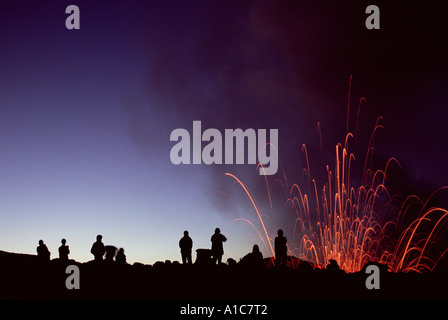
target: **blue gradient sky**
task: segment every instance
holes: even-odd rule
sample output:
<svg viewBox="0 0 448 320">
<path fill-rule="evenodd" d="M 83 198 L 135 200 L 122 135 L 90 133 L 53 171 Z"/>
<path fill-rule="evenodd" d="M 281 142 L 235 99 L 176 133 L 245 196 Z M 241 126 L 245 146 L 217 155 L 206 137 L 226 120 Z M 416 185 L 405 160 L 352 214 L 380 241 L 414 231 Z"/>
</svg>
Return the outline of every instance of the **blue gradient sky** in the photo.
<svg viewBox="0 0 448 320">
<path fill-rule="evenodd" d="M 168 154 L 153 154 L 149 162 L 136 145 L 129 132 L 130 120 L 126 107 L 128 103 L 144 103 L 150 107 L 152 101 L 143 91 L 148 70 L 147 50 L 144 46 L 142 30 L 146 18 L 140 7 L 130 7 L 80 4 L 82 29 L 71 32 L 65 29 L 65 6 L 54 1 L 50 3 L 2 5 L 2 34 L 0 96 L 1 111 L 0 124 L 0 210 L 1 214 L 0 235 L 1 250 L 34 254 L 38 239 L 43 239 L 55 258 L 61 238 L 66 237 L 71 249 L 71 258 L 82 261 L 91 260 L 90 247 L 98 233 L 103 234 L 105 243 L 125 248 L 128 260 L 152 263 L 158 260 L 179 259 L 177 244 L 185 229 L 189 229 L 196 247 L 210 247 L 209 239 L 215 227 L 220 226 L 229 239 L 226 249 L 227 254 L 238 256 L 242 250 L 247 251 L 232 219 L 225 219 L 206 201 L 207 193 L 196 185 L 202 176 L 201 172 L 193 172 L 177 179 Z M 162 126 L 167 124 L 154 122 L 147 126 Z M 169 136 L 164 144 L 170 145 Z"/>
<path fill-rule="evenodd" d="M 427 36 L 434 26 L 428 24 L 419 37 L 439 53 L 431 61 L 417 51 L 405 59 L 393 50 L 384 52 L 377 48 L 393 46 L 405 26 L 388 24 L 392 31 L 387 31 L 388 13 L 382 39 L 365 31 L 363 10 L 358 16 L 351 10 L 343 11 L 347 16 L 340 28 L 333 25 L 341 20 L 323 4 L 298 7 L 287 1 L 283 7 L 269 1 L 238 1 L 215 4 L 199 1 L 187 4 L 182 1 L 85 1 L 15 1 L 0 6 L 0 250 L 34 254 L 39 239 L 43 239 L 55 259 L 61 238 L 66 238 L 71 250 L 70 257 L 79 261 L 91 260 L 90 248 L 97 234 L 102 234 L 104 243 L 124 248 L 129 262 L 153 263 L 158 260 L 180 260 L 178 241 L 186 228 L 194 240 L 194 248 L 208 248 L 215 227 L 219 227 L 226 236 L 225 257 L 241 258 L 259 240 L 250 225 L 234 221 L 238 216 L 256 220 L 255 214 L 237 189 L 237 204 L 216 202 L 216 190 L 224 191 L 233 182 L 224 172 L 244 173 L 252 183 L 258 178 L 254 167 L 173 166 L 169 158 L 169 133 L 178 126 L 191 130 L 192 120 L 201 120 L 207 128 L 279 128 L 280 146 L 299 154 L 301 143 L 316 144 L 315 124 L 321 121 L 324 143 L 331 152 L 344 135 L 347 86 L 350 74 L 354 73 L 353 104 L 364 94 L 369 102 L 364 119 L 371 128 L 377 115 L 384 115 L 390 139 L 378 140 L 387 156 L 396 156 L 413 172 L 412 179 L 429 181 L 436 187 L 448 182 L 446 173 L 439 174 L 447 152 L 432 148 L 447 137 L 438 129 L 444 118 L 435 111 L 446 105 L 447 97 L 442 85 L 446 79 L 446 67 L 435 39 Z M 65 7 L 70 4 L 78 5 L 81 12 L 81 30 L 65 29 Z M 397 47 L 408 49 L 422 44 L 406 35 Z M 304 163 L 286 155 L 284 163 L 303 169 Z M 422 153 L 411 152 L 407 146 L 421 141 Z M 421 132 L 412 136 L 416 118 L 420 120 Z M 424 117 L 414 117 L 422 108 L 428 110 Z M 412 72 L 406 68 L 410 60 L 416 63 Z M 284 228 L 288 237 L 293 227 L 291 223 Z M 271 213 L 262 201 L 263 212 Z M 256 183 L 264 187 L 264 178 Z M 265 257 L 269 253 L 261 246 Z"/>
</svg>

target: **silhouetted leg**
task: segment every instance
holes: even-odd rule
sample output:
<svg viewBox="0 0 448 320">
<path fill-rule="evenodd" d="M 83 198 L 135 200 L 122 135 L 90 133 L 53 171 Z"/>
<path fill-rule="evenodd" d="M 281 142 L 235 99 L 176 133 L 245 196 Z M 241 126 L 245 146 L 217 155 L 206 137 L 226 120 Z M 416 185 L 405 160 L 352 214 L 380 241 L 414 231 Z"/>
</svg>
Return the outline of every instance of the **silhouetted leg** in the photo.
<svg viewBox="0 0 448 320">
<path fill-rule="evenodd" d="M 279 256 L 278 261 L 279 259 L 279 262 L 278 266 L 281 267 L 286 267 L 286 257 L 284 256 Z"/>
</svg>

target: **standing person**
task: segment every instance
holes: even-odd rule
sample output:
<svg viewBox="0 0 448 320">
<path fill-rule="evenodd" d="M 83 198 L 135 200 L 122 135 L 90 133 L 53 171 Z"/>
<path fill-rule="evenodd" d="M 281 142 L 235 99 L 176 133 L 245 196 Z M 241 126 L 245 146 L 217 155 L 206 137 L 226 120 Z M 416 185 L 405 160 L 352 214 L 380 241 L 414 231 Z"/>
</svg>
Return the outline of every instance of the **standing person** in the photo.
<svg viewBox="0 0 448 320">
<path fill-rule="evenodd" d="M 283 231 L 284 230 L 280 229 L 278 231 L 278 235 L 275 239 L 275 250 L 276 266 L 278 267 L 282 266 L 286 266 L 287 252 L 287 238 L 283 235 Z"/>
<path fill-rule="evenodd" d="M 68 261 L 68 256 L 70 252 L 69 248 L 70 247 L 66 245 L 66 239 L 62 239 L 61 242 L 62 245 L 60 246 L 58 250 L 59 252 L 59 257 L 60 261 Z"/>
<path fill-rule="evenodd" d="M 43 240 L 39 240 L 39 245 L 36 250 L 37 250 L 37 255 L 40 259 L 44 261 L 48 261 L 50 260 L 50 256 L 51 254 L 47 247 L 44 243 Z"/>
<path fill-rule="evenodd" d="M 97 241 L 92 245 L 91 252 L 94 256 L 95 257 L 95 261 L 103 261 L 103 256 L 105 252 L 105 247 L 103 243 L 102 242 L 102 235 L 97 235 Z"/>
<path fill-rule="evenodd" d="M 184 232 L 184 236 L 180 239 L 179 244 L 181 251 L 182 260 L 183 264 L 187 264 L 185 263 L 191 264 L 192 262 L 192 252 L 193 242 L 191 238 L 189 237 L 189 233 L 186 229 Z"/>
<path fill-rule="evenodd" d="M 214 235 L 212 235 L 211 239 L 212 245 L 211 250 L 213 262 L 214 264 L 218 263 L 218 265 L 221 264 L 223 253 L 224 255 L 223 246 L 223 242 L 227 241 L 226 237 L 219 232 L 221 232 L 219 228 L 216 228 L 215 231 Z"/>
</svg>

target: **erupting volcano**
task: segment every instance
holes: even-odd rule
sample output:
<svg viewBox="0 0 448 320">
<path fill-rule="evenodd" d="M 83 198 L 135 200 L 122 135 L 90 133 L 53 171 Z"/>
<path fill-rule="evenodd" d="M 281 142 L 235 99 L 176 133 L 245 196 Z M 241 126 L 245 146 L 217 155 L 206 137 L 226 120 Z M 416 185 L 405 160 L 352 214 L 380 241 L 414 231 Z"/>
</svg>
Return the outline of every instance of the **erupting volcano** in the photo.
<svg viewBox="0 0 448 320">
<path fill-rule="evenodd" d="M 425 201 L 414 195 L 410 195 L 402 200 L 388 191 L 387 182 L 388 172 L 392 166 L 400 168 L 399 160 L 391 157 L 380 169 L 370 168 L 374 151 L 374 140 L 378 129 L 383 128 L 380 122 L 383 117 L 378 117 L 368 143 L 359 185 L 352 184 L 351 178 L 354 173 L 351 165 L 356 156 L 349 150 L 355 134 L 348 131 L 348 116 L 347 118 L 347 132 L 344 143 L 338 143 L 335 147 L 335 162 L 333 167 L 326 165 L 325 170 L 327 179 L 321 188 L 311 174 L 306 144 L 302 145 L 306 166 L 303 170 L 305 186 L 301 186 L 297 183 L 289 184 L 282 164 L 282 175 L 270 181 L 265 176 L 266 194 L 272 209 L 271 190 L 279 186 L 285 196 L 285 206 L 295 212 L 294 231 L 294 241 L 288 243 L 289 255 L 311 262 L 319 267 L 327 265 L 333 258 L 345 272 L 357 272 L 368 262 L 376 262 L 387 265 L 389 272 L 406 272 L 413 271 L 421 273 L 433 270 L 444 257 L 448 249 L 443 233 L 447 231 L 448 210 L 432 204 L 433 198 L 448 187 L 439 188 Z M 225 173 L 243 188 L 259 219 L 238 218 L 249 223 L 256 231 L 266 250 L 274 256 L 273 240 L 276 230 L 267 227 L 266 218 L 248 186 L 232 173 Z M 361 97 L 360 104 L 366 99 Z M 318 129 L 320 141 L 320 123 Z M 359 126 L 356 122 L 356 132 Z"/>
</svg>

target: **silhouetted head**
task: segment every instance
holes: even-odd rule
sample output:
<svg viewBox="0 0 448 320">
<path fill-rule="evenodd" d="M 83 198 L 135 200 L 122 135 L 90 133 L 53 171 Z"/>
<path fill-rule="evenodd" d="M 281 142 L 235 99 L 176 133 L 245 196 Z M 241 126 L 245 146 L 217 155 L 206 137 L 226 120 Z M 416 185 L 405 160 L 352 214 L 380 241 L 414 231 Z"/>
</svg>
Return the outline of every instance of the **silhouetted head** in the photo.
<svg viewBox="0 0 448 320">
<path fill-rule="evenodd" d="M 278 231 L 278 236 L 283 236 L 283 231 L 284 230 L 280 229 Z"/>
<path fill-rule="evenodd" d="M 102 239 L 102 235 L 97 235 L 96 240 L 97 238 L 97 240 L 99 243 Z"/>
<path fill-rule="evenodd" d="M 121 247 L 118 251 L 118 253 L 122 254 L 123 252 L 124 254 L 124 249 L 122 248 Z"/>
<path fill-rule="evenodd" d="M 253 247 L 253 252 L 260 252 L 259 247 L 259 246 L 255 244 Z"/>
<path fill-rule="evenodd" d="M 44 244 L 43 240 L 39 240 L 39 245 L 43 245 Z"/>
<path fill-rule="evenodd" d="M 188 236 L 189 234 L 189 233 L 186 229 L 184 232 L 184 236 Z"/>
<path fill-rule="evenodd" d="M 61 242 L 64 246 L 66 244 L 66 240 L 64 237 L 61 241 Z"/>
<path fill-rule="evenodd" d="M 220 234 L 221 230 L 220 232 L 220 228 L 216 228 L 215 230 L 215 234 Z"/>
</svg>

